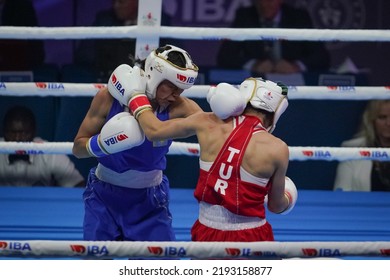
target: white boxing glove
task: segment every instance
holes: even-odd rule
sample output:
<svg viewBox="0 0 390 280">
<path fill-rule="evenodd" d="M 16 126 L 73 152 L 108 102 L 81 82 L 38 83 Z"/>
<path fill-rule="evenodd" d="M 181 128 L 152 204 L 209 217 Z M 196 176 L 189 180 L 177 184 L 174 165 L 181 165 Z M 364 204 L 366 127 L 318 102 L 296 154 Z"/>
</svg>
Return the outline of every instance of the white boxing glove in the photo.
<svg viewBox="0 0 390 280">
<path fill-rule="evenodd" d="M 122 112 L 112 117 L 102 128 L 100 133 L 90 138 L 87 144 L 88 153 L 95 157 L 101 157 L 129 149 L 142 144 L 145 139 L 144 133 L 136 120 L 129 112 Z"/>
<path fill-rule="evenodd" d="M 286 176 L 285 179 L 285 193 L 284 193 L 287 198 L 289 202 L 287 208 L 279 214 L 285 215 L 292 211 L 296 203 L 298 196 L 298 192 L 296 187 L 294 183 L 290 178 Z"/>
<path fill-rule="evenodd" d="M 109 91 L 111 95 L 123 105 L 128 106 L 131 98 L 139 94 L 145 94 L 146 88 L 146 84 L 147 80 L 144 74 L 142 69 L 137 66 L 132 67 L 126 64 L 121 64 L 114 70 L 109 79 L 107 86 Z"/>
<path fill-rule="evenodd" d="M 246 100 L 242 94 L 239 89 L 227 83 L 220 83 L 215 87 L 211 87 L 207 95 L 207 100 L 210 105 L 212 111 L 216 115 L 223 120 L 233 116 L 237 116 L 242 114 L 247 104 Z"/>
</svg>

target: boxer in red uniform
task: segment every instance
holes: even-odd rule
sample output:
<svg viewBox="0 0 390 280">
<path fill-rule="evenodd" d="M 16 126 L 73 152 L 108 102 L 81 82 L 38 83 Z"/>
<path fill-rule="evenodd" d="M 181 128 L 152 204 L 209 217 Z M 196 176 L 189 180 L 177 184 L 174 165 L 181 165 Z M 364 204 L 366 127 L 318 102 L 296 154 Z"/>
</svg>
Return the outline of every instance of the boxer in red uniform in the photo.
<svg viewBox="0 0 390 280">
<path fill-rule="evenodd" d="M 193 241 L 274 241 L 272 226 L 267 221 L 265 215 L 265 199 L 269 210 L 275 213 L 286 214 L 292 210 L 296 202 L 298 194 L 295 184 L 286 175 L 289 159 L 289 152 L 287 144 L 280 139 L 271 134 L 278 120 L 288 106 L 287 89 L 284 85 L 257 78 L 249 78 L 244 81 L 238 89 L 231 85 L 222 83 L 209 91 L 207 98 L 213 113 L 202 112 L 194 114 L 186 118 L 164 121 L 159 121 L 150 110 L 146 109 L 144 103 L 134 103 L 130 108 L 135 114 L 147 138 L 154 141 L 170 138 L 181 138 L 196 134 L 200 145 L 200 175 L 194 194 L 199 203 L 199 216 L 191 231 Z M 136 96 L 134 100 L 140 99 Z"/>
</svg>

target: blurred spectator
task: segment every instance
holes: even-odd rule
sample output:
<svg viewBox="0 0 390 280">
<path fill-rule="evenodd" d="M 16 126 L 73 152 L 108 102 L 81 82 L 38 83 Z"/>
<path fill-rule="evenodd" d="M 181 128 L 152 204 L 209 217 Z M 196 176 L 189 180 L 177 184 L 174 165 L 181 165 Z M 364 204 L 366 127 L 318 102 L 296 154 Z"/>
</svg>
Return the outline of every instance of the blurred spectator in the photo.
<svg viewBox="0 0 390 280">
<path fill-rule="evenodd" d="M 93 67 L 98 71 L 99 78 L 106 81 L 113 70 L 119 65 L 123 63 L 133 65 L 130 55 L 135 53 L 135 39 L 102 39 L 100 40 L 85 40 L 81 41 L 80 45 L 75 54 L 75 62 L 78 64 Z M 112 7 L 108 10 L 98 12 L 93 23 L 93 26 L 119 26 L 136 25 L 137 23 L 138 5 L 138 0 L 112 0 Z"/>
<path fill-rule="evenodd" d="M 99 81 L 106 82 L 114 69 L 121 64 L 125 64 L 134 65 L 135 46 L 136 42 L 135 38 L 126 39 L 121 39 L 82 40 L 75 54 L 75 60 L 76 64 L 97 68 L 98 74 Z M 93 23 L 93 26 L 124 26 L 137 25 L 138 7 L 138 0 L 112 0 L 112 6 L 110 9 L 102 11 L 97 14 Z M 163 12 L 161 22 L 162 25 L 169 25 L 169 19 Z"/>
<path fill-rule="evenodd" d="M 354 160 L 356 161 L 348 161 L 340 162 L 337 169 L 336 177 L 334 186 L 334 190 L 355 191 L 390 191 L 390 162 L 386 161 Z M 342 147 L 373 147 L 390 148 L 390 100 L 375 100 L 369 102 L 363 114 L 361 128 L 355 138 L 342 143 Z"/>
<path fill-rule="evenodd" d="M 275 73 L 288 74 L 309 71 L 328 71 L 330 66 L 330 60 L 329 55 L 323 43 L 307 41 L 298 41 L 280 40 L 274 41 L 259 40 L 255 41 L 223 41 L 217 57 L 217 66 L 223 68 L 234 68 L 239 69 L 243 68 L 257 74 Z M 283 0 L 253 0 L 253 5 L 249 7 L 243 7 L 238 9 L 231 27 L 234 28 L 313 28 L 312 21 L 307 11 L 293 8 L 283 3 Z"/>
<path fill-rule="evenodd" d="M 41 155 L 17 154 L 0 154 L 0 186 L 61 186 L 65 187 L 84 186 L 85 184 L 84 179 L 68 156 L 64 155 L 40 154 Z M 23 106 L 14 106 L 7 111 L 3 121 L 3 132 L 4 138 L 0 141 L 33 142 L 44 142 L 39 137 L 35 137 L 36 129 L 36 123 L 34 114 L 31 110 Z"/>
<path fill-rule="evenodd" d="M 32 70 L 33 67 L 38 66 L 44 62 L 45 55 L 44 50 L 43 41 L 39 40 L 16 40 L 0 39 L 0 71 L 17 71 Z M 30 0 L 0 0 L 0 26 L 22 26 L 31 27 L 38 26 L 38 22 L 34 6 Z"/>
</svg>

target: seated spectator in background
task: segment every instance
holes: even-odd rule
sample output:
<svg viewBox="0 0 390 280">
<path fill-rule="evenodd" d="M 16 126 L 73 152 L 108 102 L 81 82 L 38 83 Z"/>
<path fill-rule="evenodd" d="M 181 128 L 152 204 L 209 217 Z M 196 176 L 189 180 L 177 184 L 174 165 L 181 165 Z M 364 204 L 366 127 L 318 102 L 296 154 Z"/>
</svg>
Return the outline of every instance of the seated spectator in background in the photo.
<svg viewBox="0 0 390 280">
<path fill-rule="evenodd" d="M 17 71 L 32 70 L 33 67 L 38 66 L 44 62 L 45 55 L 44 50 L 43 41 L 39 40 L 16 40 L 0 39 L 0 71 Z M 0 26 L 26 26 L 31 27 L 38 26 L 38 21 L 34 7 L 31 1 L 27 0 L 0 0 Z"/>
<path fill-rule="evenodd" d="M 84 179 L 68 156 L 64 155 L 42 154 L 38 155 L 14 154 L 0 154 L 0 186 L 55 186 L 72 187 L 85 185 Z M 22 106 L 14 106 L 7 111 L 3 121 L 3 133 L 5 141 L 28 142 L 42 142 L 43 140 L 35 136 L 36 132 L 36 124 L 35 117 L 32 111 L 26 107 Z"/>
<path fill-rule="evenodd" d="M 96 68 L 98 72 L 99 79 L 106 81 L 113 70 L 119 65 L 124 63 L 133 65 L 134 64 L 130 55 L 135 53 L 135 39 L 124 39 L 82 40 L 75 54 L 75 63 Z M 122 26 L 137 25 L 138 6 L 138 0 L 112 0 L 112 8 L 97 13 L 92 26 Z"/>
<path fill-rule="evenodd" d="M 136 38 L 121 39 L 83 40 L 80 44 L 79 48 L 76 50 L 75 59 L 76 64 L 88 66 L 96 68 L 98 72 L 98 77 L 100 81 L 106 82 L 111 74 L 118 65 L 125 64 L 134 65 L 135 48 Z M 112 9 L 102 11 L 97 14 L 93 23 L 93 26 L 124 26 L 137 25 L 138 9 L 138 0 L 112 0 Z M 163 12 L 161 23 L 162 24 L 168 25 L 169 18 L 165 16 Z"/>
<path fill-rule="evenodd" d="M 390 191 L 390 162 L 386 161 L 354 160 L 356 161 L 348 161 L 340 162 L 337 169 L 336 177 L 334 186 L 334 190 L 355 191 Z M 355 138 L 342 143 L 342 147 L 373 147 L 390 148 L 390 100 L 375 100 L 369 102 L 364 112 L 360 130 Z"/>
<path fill-rule="evenodd" d="M 269 41 L 260 40 L 252 41 L 231 41 L 229 40 L 222 43 L 217 58 L 217 66 L 223 68 L 234 68 L 239 69 L 243 68 L 250 71 L 255 74 L 277 73 L 284 74 L 289 74 L 307 71 L 328 71 L 330 66 L 330 60 L 329 55 L 323 43 L 307 41 L 291 41 L 287 40 Z M 253 0 L 253 5 L 249 7 L 243 7 L 238 9 L 231 27 L 234 28 L 313 28 L 312 21 L 307 11 L 291 7 L 283 3 L 283 0 Z"/>
</svg>

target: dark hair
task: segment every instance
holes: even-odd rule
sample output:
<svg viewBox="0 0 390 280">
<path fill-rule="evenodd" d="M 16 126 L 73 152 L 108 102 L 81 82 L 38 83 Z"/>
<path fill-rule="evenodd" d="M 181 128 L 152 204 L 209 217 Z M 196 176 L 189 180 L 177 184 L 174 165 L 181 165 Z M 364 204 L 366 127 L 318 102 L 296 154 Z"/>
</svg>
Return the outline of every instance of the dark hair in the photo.
<svg viewBox="0 0 390 280">
<path fill-rule="evenodd" d="M 186 60 L 184 56 L 181 52 L 175 51 L 169 52 L 167 60 L 180 67 L 185 68 L 186 66 Z M 140 60 L 139 59 L 137 60 L 133 58 L 134 62 L 134 65 L 138 65 L 140 68 L 145 69 L 145 65 L 146 59 Z M 155 52 L 157 53 L 161 53 L 172 48 L 170 45 L 165 45 L 167 46 L 162 46 L 156 49 Z"/>
<path fill-rule="evenodd" d="M 28 124 L 29 126 L 32 130 L 34 133 L 36 130 L 36 122 L 34 114 L 30 109 L 24 106 L 19 105 L 15 105 L 17 106 L 12 107 L 7 111 L 3 120 L 3 130 L 6 130 L 12 122 L 16 120 Z"/>
<path fill-rule="evenodd" d="M 181 52 L 173 51 L 168 54 L 168 56 L 167 60 L 180 67 L 185 68 L 186 66 L 186 61 L 184 56 Z M 156 51 L 156 53 L 161 53 L 172 48 L 170 45 L 165 45 L 167 46 L 159 47 Z"/>
</svg>

